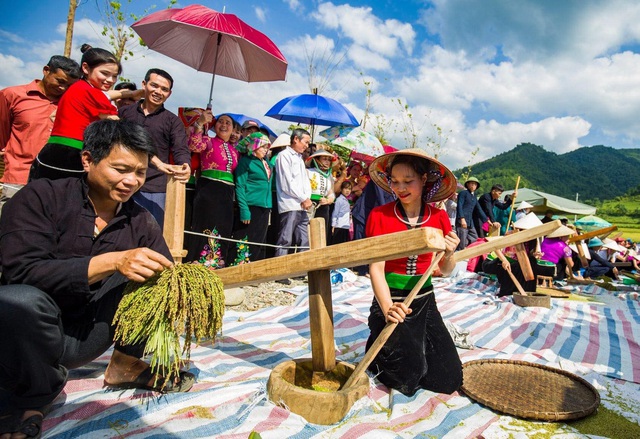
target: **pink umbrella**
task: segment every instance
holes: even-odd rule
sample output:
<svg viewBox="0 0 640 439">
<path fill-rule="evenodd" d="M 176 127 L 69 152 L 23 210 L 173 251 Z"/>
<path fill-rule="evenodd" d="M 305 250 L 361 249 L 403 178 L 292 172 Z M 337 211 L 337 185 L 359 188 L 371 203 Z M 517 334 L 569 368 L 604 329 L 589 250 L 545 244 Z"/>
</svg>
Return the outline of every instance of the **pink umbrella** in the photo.
<svg viewBox="0 0 640 439">
<path fill-rule="evenodd" d="M 220 13 L 200 5 L 192 5 L 181 9 L 165 9 L 151 14 L 134 23 L 132 27 L 149 48 L 201 71 L 213 73 L 208 108 L 211 108 L 214 81 L 216 74 L 249 82 L 275 81 L 286 79 L 287 61 L 275 44 L 265 35 L 248 25 L 233 14 Z"/>
</svg>

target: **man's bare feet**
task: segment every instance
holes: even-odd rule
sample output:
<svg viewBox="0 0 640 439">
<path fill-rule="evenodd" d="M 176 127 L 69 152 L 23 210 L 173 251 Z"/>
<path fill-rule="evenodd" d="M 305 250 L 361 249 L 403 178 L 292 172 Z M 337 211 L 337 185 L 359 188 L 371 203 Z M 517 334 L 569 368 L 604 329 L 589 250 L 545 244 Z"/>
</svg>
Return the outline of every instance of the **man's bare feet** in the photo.
<svg viewBox="0 0 640 439">
<path fill-rule="evenodd" d="M 0 439 L 22 439 L 41 438 L 41 432 L 42 422 L 44 418 L 44 414 L 40 411 L 36 410 L 25 410 L 22 414 L 16 421 L 13 427 L 10 428 L 11 431 L 0 433 Z M 7 415 L 9 416 L 0 418 L 0 421 L 8 420 L 11 415 Z"/>
<path fill-rule="evenodd" d="M 188 372 L 182 371 L 179 376 L 174 376 L 165 386 L 165 377 L 160 377 L 152 373 L 149 364 L 136 357 L 125 354 L 115 349 L 105 372 L 104 384 L 109 387 L 146 389 L 161 392 L 186 392 L 192 387 L 195 381 L 195 376 Z"/>
</svg>

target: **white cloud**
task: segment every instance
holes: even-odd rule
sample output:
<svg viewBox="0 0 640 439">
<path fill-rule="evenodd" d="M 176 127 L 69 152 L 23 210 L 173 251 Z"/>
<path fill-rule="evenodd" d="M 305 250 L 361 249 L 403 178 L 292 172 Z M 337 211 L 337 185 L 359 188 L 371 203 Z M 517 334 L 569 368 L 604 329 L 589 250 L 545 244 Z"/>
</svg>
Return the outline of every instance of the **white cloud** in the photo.
<svg viewBox="0 0 640 439">
<path fill-rule="evenodd" d="M 351 40 L 357 45 L 383 56 L 392 58 L 405 54 L 412 55 L 416 34 L 411 25 L 394 19 L 382 20 L 374 15 L 371 7 L 353 7 L 347 4 L 343 5 L 335 5 L 331 3 L 320 3 L 316 12 L 310 15 L 323 26 L 337 31 Z"/>
<path fill-rule="evenodd" d="M 300 10 L 301 6 L 301 4 L 300 0 L 283 0 L 288 6 L 290 10 L 295 12 Z"/>
<path fill-rule="evenodd" d="M 267 22 L 266 21 L 266 15 L 267 11 L 264 8 L 260 7 L 255 7 L 255 12 L 257 19 L 263 23 Z"/>
<path fill-rule="evenodd" d="M 433 0 L 434 6 L 423 11 L 422 22 L 430 33 L 439 35 L 443 45 L 451 50 L 465 50 L 472 57 L 491 54 L 494 50 L 488 49 L 499 47 L 505 55 L 515 61 L 532 60 L 544 61 L 553 58 L 569 57 L 578 60 L 587 60 L 618 50 L 621 45 L 633 41 L 640 42 L 640 30 L 637 25 L 640 18 L 640 3 L 626 0 L 593 0 L 588 2 L 577 0 L 557 2 L 541 2 L 537 0 L 521 0 L 517 2 L 507 2 L 499 0 L 486 0 L 482 2 L 471 2 L 464 0 Z"/>
<path fill-rule="evenodd" d="M 355 44 L 350 47 L 348 52 L 348 56 L 354 63 L 356 67 L 363 69 L 383 71 L 388 71 L 391 67 L 390 61 L 381 55 L 362 46 Z"/>
</svg>

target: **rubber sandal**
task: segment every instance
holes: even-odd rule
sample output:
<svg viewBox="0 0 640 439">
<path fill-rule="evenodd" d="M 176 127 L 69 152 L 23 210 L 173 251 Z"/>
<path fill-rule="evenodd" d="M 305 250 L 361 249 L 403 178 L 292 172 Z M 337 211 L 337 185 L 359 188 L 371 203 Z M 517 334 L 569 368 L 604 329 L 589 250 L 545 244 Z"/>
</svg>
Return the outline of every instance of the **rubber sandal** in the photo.
<svg viewBox="0 0 640 439">
<path fill-rule="evenodd" d="M 40 414 L 36 414 L 22 421 L 15 432 L 24 434 L 27 438 L 32 439 L 40 439 L 42 432 L 42 426 L 44 415 Z"/>
<path fill-rule="evenodd" d="M 111 383 L 104 381 L 104 386 L 116 389 L 141 389 L 164 393 L 186 392 L 190 390 L 195 382 L 195 375 L 187 371 L 180 371 L 179 380 L 176 384 L 174 379 L 170 378 L 165 386 L 161 386 L 165 382 L 165 378 L 161 376 L 156 380 L 157 385 L 149 385 L 148 383 L 155 379 L 155 375 L 151 371 L 150 367 L 141 372 L 133 382 Z"/>
</svg>

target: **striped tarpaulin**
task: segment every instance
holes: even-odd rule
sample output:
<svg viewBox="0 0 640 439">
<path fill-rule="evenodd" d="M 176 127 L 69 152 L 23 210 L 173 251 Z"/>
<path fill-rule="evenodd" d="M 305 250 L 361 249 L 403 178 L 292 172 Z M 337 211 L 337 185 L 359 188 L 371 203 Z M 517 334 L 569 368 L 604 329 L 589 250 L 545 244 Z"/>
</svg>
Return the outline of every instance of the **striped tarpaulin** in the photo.
<svg viewBox="0 0 640 439">
<path fill-rule="evenodd" d="M 521 422 L 516 430 L 510 432 L 510 417 L 494 413 L 457 392 L 449 396 L 421 390 L 411 398 L 387 389 L 373 378 L 369 395 L 357 402 L 343 421 L 331 426 L 314 425 L 269 401 L 266 395 L 266 382 L 272 369 L 287 359 L 311 358 L 308 299 L 304 293 L 294 306 L 268 308 L 248 313 L 226 312 L 221 337 L 214 342 L 192 349 L 191 371 L 197 375 L 197 383 L 189 393 L 162 395 L 137 390 L 115 391 L 102 388 L 103 376 L 110 352 L 85 367 L 71 372 L 70 380 L 45 421 L 45 437 L 64 438 L 130 437 L 135 438 L 247 438 L 252 431 L 259 432 L 263 438 L 350 438 L 365 437 L 388 438 L 439 437 L 453 438 L 496 437 L 523 437 Z M 470 332 L 477 349 L 459 351 L 463 362 L 481 358 L 499 358 L 529 361 L 564 369 L 582 376 L 599 389 L 604 405 L 640 424 L 640 319 L 637 295 L 608 292 L 599 288 L 587 287 L 584 293 L 600 303 L 552 299 L 552 309 L 516 307 L 507 299 L 496 299 L 496 286 L 485 278 L 475 277 L 436 280 L 436 297 L 443 317 Z M 334 287 L 333 296 L 336 351 L 339 360 L 355 363 L 362 358 L 368 333 L 366 322 L 373 294 L 369 282 L 343 283 Z M 570 427 L 560 423 L 558 433 L 574 434 Z M 525 423 L 533 431 L 537 428 L 535 423 Z"/>
</svg>

